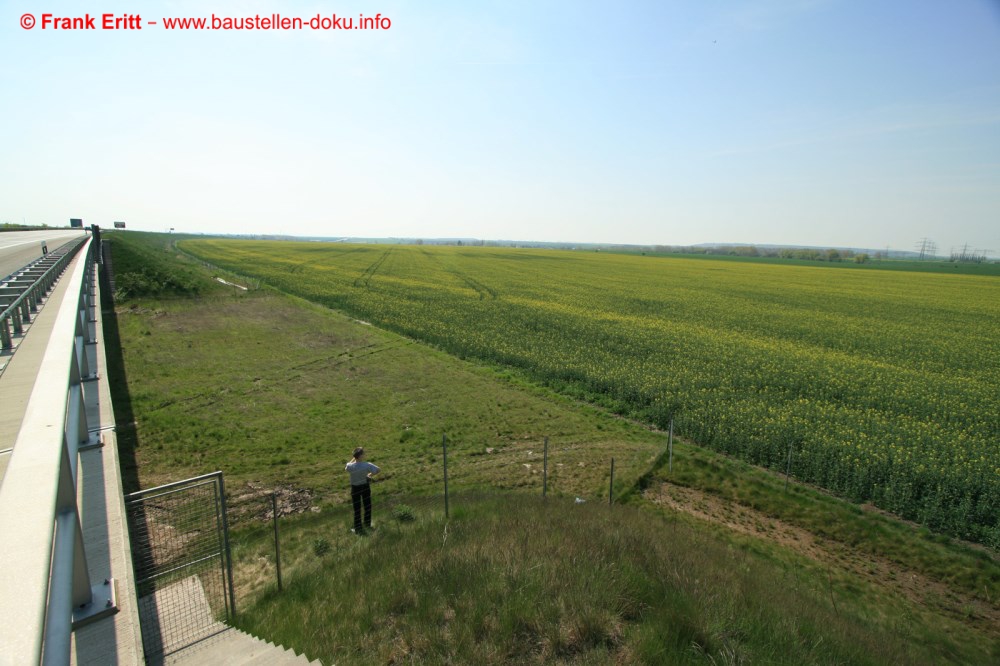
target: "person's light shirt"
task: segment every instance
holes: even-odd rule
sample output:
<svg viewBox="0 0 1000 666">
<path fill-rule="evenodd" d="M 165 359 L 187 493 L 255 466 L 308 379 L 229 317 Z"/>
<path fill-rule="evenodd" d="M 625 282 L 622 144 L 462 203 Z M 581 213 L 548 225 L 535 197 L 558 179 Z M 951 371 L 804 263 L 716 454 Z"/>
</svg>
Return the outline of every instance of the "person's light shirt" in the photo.
<svg viewBox="0 0 1000 666">
<path fill-rule="evenodd" d="M 381 470 L 375 465 L 366 461 L 360 461 L 358 462 L 349 462 L 344 469 L 349 473 L 351 485 L 356 486 L 364 485 L 369 482 L 368 473 L 377 473 Z"/>
</svg>

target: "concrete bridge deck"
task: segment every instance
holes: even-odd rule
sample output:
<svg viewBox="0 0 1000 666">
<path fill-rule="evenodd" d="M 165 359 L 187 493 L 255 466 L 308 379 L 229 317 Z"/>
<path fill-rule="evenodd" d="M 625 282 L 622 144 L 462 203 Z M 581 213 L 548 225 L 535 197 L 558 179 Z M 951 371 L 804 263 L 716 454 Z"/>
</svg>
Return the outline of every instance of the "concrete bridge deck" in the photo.
<svg viewBox="0 0 1000 666">
<path fill-rule="evenodd" d="M 141 664 L 143 656 L 123 500 L 113 413 L 106 369 L 100 307 L 91 307 L 88 322 L 98 342 L 85 346 L 90 367 L 96 369 L 99 380 L 85 384 L 84 392 L 89 430 L 101 432 L 104 446 L 80 452 L 78 471 L 78 503 L 91 581 L 115 578 L 119 613 L 76 630 L 73 635 L 72 658 L 74 664 Z M 60 279 L 41 306 L 0 376 L 0 450 L 13 448 L 18 435 L 29 397 L 34 387 L 42 359 L 46 352 L 60 306 L 65 298 L 77 298 L 78 294 L 67 294 L 68 280 Z M 81 252 L 71 262 L 63 274 L 68 276 L 84 258 Z M 0 455 L 0 485 L 11 454 Z M 99 298 L 99 286 L 95 278 L 91 289 Z"/>
</svg>

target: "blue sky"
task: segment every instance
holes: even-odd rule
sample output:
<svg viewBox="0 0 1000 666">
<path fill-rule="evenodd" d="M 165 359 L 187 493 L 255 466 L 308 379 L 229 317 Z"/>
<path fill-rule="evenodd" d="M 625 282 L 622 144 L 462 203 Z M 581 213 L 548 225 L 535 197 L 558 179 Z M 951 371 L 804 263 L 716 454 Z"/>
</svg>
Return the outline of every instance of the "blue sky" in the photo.
<svg viewBox="0 0 1000 666">
<path fill-rule="evenodd" d="M 1000 3 L 995 0 L 773 0 L 744 2 L 588 1 L 414 2 L 387 0 L 234 1 L 0 0 L 0 219 L 64 225 L 71 215 L 104 225 L 120 219 L 136 229 L 304 235 L 438 237 L 678 244 L 731 242 L 911 248 L 926 236 L 943 252 L 965 243 L 1000 254 Z M 59 32 L 41 29 L 41 14 L 72 15 L 140 12 L 143 21 L 174 17 L 271 15 L 388 15 L 389 31 L 289 32 L 168 31 L 148 24 L 140 31 Z M 40 21 L 32 30 L 21 29 L 18 19 L 28 11 Z"/>
</svg>

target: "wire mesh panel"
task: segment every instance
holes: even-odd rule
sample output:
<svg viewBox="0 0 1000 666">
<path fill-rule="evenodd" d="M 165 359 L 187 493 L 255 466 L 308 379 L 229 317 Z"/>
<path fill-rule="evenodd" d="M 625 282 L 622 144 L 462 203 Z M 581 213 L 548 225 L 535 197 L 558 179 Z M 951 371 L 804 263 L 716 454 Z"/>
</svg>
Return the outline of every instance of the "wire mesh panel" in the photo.
<svg viewBox="0 0 1000 666">
<path fill-rule="evenodd" d="M 271 587 L 282 589 L 281 576 L 279 521 L 281 516 L 296 513 L 301 501 L 311 503 L 309 493 L 280 488 L 270 491 L 250 482 L 245 489 L 233 491 L 227 501 L 230 551 L 233 563 L 233 579 L 236 596 L 240 599 L 258 597 Z"/>
<path fill-rule="evenodd" d="M 219 632 L 224 628 L 220 621 L 231 617 L 233 598 L 223 483 L 221 473 L 210 475 L 138 492 L 125 497 L 132 547 L 143 644 L 149 662 Z"/>
</svg>

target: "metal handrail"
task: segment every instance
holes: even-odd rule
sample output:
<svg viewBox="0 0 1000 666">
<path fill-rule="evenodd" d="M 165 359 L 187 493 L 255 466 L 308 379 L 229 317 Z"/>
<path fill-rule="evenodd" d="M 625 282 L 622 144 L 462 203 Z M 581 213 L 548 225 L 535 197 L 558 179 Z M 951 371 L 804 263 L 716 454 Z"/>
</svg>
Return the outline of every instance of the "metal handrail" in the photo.
<svg viewBox="0 0 1000 666">
<path fill-rule="evenodd" d="M 84 241 L 84 255 L 68 278 L 69 289 L 59 308 L 53 328 L 0 489 L 0 533 L 4 539 L 3 566 L 9 574 L 0 578 L 0 663 L 69 663 L 71 635 L 75 620 L 96 616 L 95 589 L 90 583 L 77 502 L 77 464 L 80 446 L 99 443 L 87 427 L 81 382 L 92 378 L 86 359 L 86 343 L 92 341 L 87 313 L 92 304 L 94 245 L 89 238 Z"/>
<path fill-rule="evenodd" d="M 76 241 L 76 246 L 71 248 L 40 276 L 12 303 L 0 313 L 0 349 L 13 349 L 13 335 L 23 333 L 23 324 L 30 323 L 30 313 L 37 311 L 37 305 L 53 286 L 56 280 L 87 239 L 86 236 Z M 64 247 L 74 242 L 70 241 Z"/>
<path fill-rule="evenodd" d="M 131 501 L 137 499 L 149 499 L 151 495 L 155 497 L 161 496 L 163 491 L 169 490 L 173 492 L 177 489 L 192 487 L 208 483 L 215 483 L 221 472 L 217 471 L 204 474 L 184 480 L 173 482 L 154 487 L 136 491 L 126 496 L 126 501 Z"/>
</svg>

